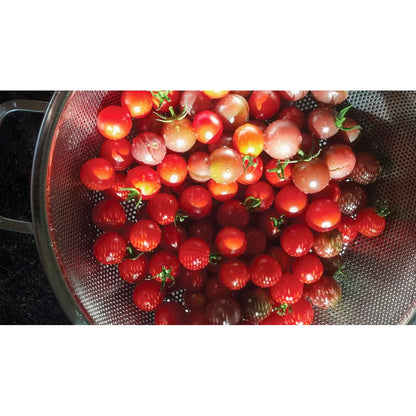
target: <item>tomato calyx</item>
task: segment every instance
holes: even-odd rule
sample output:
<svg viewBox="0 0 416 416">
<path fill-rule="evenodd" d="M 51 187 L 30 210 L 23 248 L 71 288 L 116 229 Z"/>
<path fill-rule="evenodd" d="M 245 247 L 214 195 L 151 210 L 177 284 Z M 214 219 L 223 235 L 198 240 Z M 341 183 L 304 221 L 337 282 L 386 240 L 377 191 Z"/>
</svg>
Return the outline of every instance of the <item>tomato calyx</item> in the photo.
<svg viewBox="0 0 416 416">
<path fill-rule="evenodd" d="M 173 286 L 175 283 L 175 279 L 172 275 L 171 273 L 172 271 L 172 267 L 167 269 L 165 266 L 162 266 L 162 271 L 153 277 L 154 278 L 159 277 L 162 283 L 161 288 L 162 289 L 164 289 L 166 285 L 167 280 L 170 279 L 171 281 L 169 287 Z"/>
<path fill-rule="evenodd" d="M 244 205 L 248 211 L 254 211 L 261 205 L 261 201 L 262 202 L 260 198 L 256 198 L 252 196 L 249 196 L 243 201 L 242 205 Z"/>
<path fill-rule="evenodd" d="M 129 193 L 127 197 L 127 201 L 136 200 L 137 200 L 137 204 L 135 205 L 135 209 L 139 209 L 138 208 L 142 202 L 142 196 L 140 191 L 136 188 L 130 187 L 126 187 L 128 188 L 120 188 L 120 190 L 127 191 L 129 191 Z"/>
<path fill-rule="evenodd" d="M 335 272 L 333 276 L 335 278 L 339 276 L 346 277 L 345 268 L 345 263 L 342 263 Z"/>
<path fill-rule="evenodd" d="M 140 251 L 139 251 L 132 246 L 130 245 L 128 245 L 127 248 L 127 252 L 128 254 L 126 258 L 133 260 L 135 260 L 137 259 L 145 253 Z"/>
<path fill-rule="evenodd" d="M 190 216 L 183 211 L 182 210 L 178 210 L 175 216 L 174 222 L 175 226 L 179 225 L 176 223 L 182 223 Z"/>
<path fill-rule="evenodd" d="M 158 111 L 166 101 L 171 103 L 171 99 L 169 95 L 173 91 L 151 91 L 152 96 L 157 100 L 158 100 Z"/>
<path fill-rule="evenodd" d="M 350 127 L 344 127 L 343 124 L 346 120 L 346 114 L 352 106 L 353 105 L 349 105 L 341 110 L 337 116 L 335 120 L 335 126 L 339 128 L 340 130 L 344 131 L 348 131 L 356 129 L 360 129 L 361 127 L 362 126 L 358 125 Z"/>
<path fill-rule="evenodd" d="M 254 157 L 251 155 L 244 155 L 242 158 L 243 165 L 244 169 L 244 172 L 247 172 L 248 168 L 252 166 L 254 168 L 256 168 L 258 165 L 258 159 Z"/>
<path fill-rule="evenodd" d="M 282 215 L 278 218 L 274 217 L 271 217 L 269 218 L 272 223 L 274 228 L 279 229 L 277 230 L 281 231 L 283 226 L 284 226 L 285 221 L 285 217 L 286 216 Z"/>
<path fill-rule="evenodd" d="M 284 316 L 288 314 L 289 312 L 290 314 L 292 313 L 292 309 L 290 305 L 285 303 L 281 304 L 279 306 L 272 309 L 272 312 L 276 312 L 279 316 Z"/>
<path fill-rule="evenodd" d="M 221 253 L 213 252 L 214 253 L 210 253 L 209 258 L 209 263 L 215 265 L 217 265 L 222 259 L 222 255 Z"/>
<path fill-rule="evenodd" d="M 179 114 L 176 114 L 174 108 L 170 105 L 169 110 L 171 116 L 165 116 L 155 111 L 152 112 L 157 116 L 157 121 L 165 123 L 171 123 L 175 121 L 179 121 L 183 119 L 187 116 L 188 112 L 186 105 L 183 109 Z"/>
<path fill-rule="evenodd" d="M 375 204 L 374 209 L 377 215 L 378 215 L 381 217 L 386 217 L 391 214 L 392 211 L 388 205 L 387 201 L 377 201 Z"/>
</svg>

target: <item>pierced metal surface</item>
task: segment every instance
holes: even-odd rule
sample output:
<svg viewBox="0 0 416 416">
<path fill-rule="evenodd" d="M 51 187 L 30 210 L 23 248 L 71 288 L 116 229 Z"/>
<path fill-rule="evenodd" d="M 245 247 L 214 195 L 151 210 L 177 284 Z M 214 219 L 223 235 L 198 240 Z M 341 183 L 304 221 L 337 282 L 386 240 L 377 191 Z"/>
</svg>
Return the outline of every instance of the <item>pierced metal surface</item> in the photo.
<svg viewBox="0 0 416 416">
<path fill-rule="evenodd" d="M 416 153 L 416 92 L 352 91 L 348 99 L 354 108 L 350 113 L 363 127 L 364 138 L 361 143 L 378 157 L 383 167 L 382 176 L 378 182 L 367 187 L 371 203 L 378 199 L 388 199 L 394 211 L 382 236 L 371 240 L 359 238 L 349 247 L 344 256 L 346 263 L 346 276 L 340 279 L 343 290 L 343 298 L 339 305 L 330 311 L 316 310 L 315 324 L 392 324 L 405 323 L 413 313 L 416 301 L 416 164 L 413 158 Z M 97 155 L 103 139 L 96 128 L 96 117 L 102 107 L 112 104 L 119 104 L 120 92 L 81 91 L 72 94 L 59 121 L 51 151 L 48 178 L 49 191 L 48 210 L 54 248 L 68 285 L 91 321 L 98 324 L 153 324 L 154 314 L 140 312 L 132 302 L 133 286 L 126 283 L 118 276 L 117 266 L 99 266 L 92 255 L 92 243 L 98 234 L 90 219 L 91 209 L 101 197 L 99 193 L 91 193 L 79 182 L 79 170 L 84 161 Z M 302 110 L 309 110 L 317 104 L 308 96 L 297 104 Z M 133 205 L 124 204 L 130 220 L 135 215 Z M 182 295 L 178 292 L 175 296 L 179 301 Z"/>
</svg>

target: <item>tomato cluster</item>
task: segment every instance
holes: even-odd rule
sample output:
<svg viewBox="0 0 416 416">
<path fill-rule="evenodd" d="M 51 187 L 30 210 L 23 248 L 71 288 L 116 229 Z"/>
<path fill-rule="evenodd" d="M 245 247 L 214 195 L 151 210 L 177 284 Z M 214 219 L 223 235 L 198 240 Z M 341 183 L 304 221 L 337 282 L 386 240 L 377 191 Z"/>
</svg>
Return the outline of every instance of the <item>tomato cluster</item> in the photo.
<svg viewBox="0 0 416 416">
<path fill-rule="evenodd" d="M 366 237 L 376 237 L 385 229 L 388 208 L 382 204 L 368 208 L 365 186 L 375 181 L 380 175 L 381 167 L 374 155 L 355 150 L 355 145 L 361 138 L 361 128 L 356 120 L 346 116 L 348 92 L 343 91 L 124 91 L 119 104 L 103 107 L 97 117 L 97 131 L 103 138 L 100 154 L 84 163 L 80 171 L 81 183 L 105 196 L 92 210 L 92 220 L 100 233 L 93 246 L 94 257 L 103 265 L 116 265 L 121 279 L 135 286 L 132 299 L 141 311 L 155 311 L 155 324 L 313 324 L 315 307 L 328 308 L 335 306 L 341 298 L 341 287 L 334 275 L 339 266 L 340 252 L 360 234 Z M 309 112 L 302 111 L 295 103 L 310 93 L 318 106 Z M 125 206 L 131 199 L 136 202 L 137 221 L 127 221 Z M 172 293 L 179 291 L 183 294 L 183 303 L 172 301 Z"/>
</svg>

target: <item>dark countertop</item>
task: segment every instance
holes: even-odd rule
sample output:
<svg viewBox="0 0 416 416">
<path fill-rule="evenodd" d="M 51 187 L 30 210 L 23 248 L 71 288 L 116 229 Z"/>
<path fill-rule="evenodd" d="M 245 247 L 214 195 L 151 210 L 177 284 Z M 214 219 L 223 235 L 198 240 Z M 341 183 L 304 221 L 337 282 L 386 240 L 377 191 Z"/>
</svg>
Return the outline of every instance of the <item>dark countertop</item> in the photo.
<svg viewBox="0 0 416 416">
<path fill-rule="evenodd" d="M 42 324 L 46 325 L 55 324 L 70 324 L 50 288 L 38 255 L 33 235 L 0 230 L 0 324 Z M 0 129 L 0 175 L 2 183 L 0 190 L 0 212 L 2 216 L 30 221 L 30 176 L 32 159 L 37 136 L 43 115 L 18 112 L 7 116 Z M 49 101 L 54 93 L 46 91 L 26 91 L 10 92 L 0 91 L 0 103 L 14 99 L 35 99 L 45 101 Z"/>
</svg>

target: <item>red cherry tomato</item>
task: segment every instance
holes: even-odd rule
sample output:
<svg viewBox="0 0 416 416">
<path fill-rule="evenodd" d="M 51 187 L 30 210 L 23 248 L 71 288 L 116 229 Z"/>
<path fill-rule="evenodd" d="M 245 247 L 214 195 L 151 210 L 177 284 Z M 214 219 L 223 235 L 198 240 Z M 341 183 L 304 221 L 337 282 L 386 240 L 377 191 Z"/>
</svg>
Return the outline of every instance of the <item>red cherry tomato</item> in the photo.
<svg viewBox="0 0 416 416">
<path fill-rule="evenodd" d="M 211 179 L 209 159 L 209 154 L 202 151 L 198 151 L 191 154 L 188 159 L 188 171 L 189 175 L 194 181 L 199 182 L 206 182 Z"/>
<path fill-rule="evenodd" d="M 299 258 L 295 259 L 292 265 L 293 274 L 300 282 L 308 284 L 313 283 L 319 280 L 323 274 L 324 269 L 323 265 L 318 256 L 312 253 L 308 253 L 303 256 Z"/>
<path fill-rule="evenodd" d="M 144 164 L 150 165 L 154 166 L 160 164 L 166 156 L 166 147 L 165 143 L 163 139 L 160 135 L 150 131 L 140 133 L 133 139 L 131 149 L 132 155 L 135 160 Z"/>
<path fill-rule="evenodd" d="M 204 240 L 197 238 L 188 238 L 179 248 L 179 259 L 182 265 L 186 268 L 190 270 L 199 270 L 205 268 L 209 264 L 210 256 L 210 248 L 208 244 Z"/>
<path fill-rule="evenodd" d="M 321 139 L 328 139 L 334 136 L 339 130 L 335 123 L 336 122 L 337 114 L 335 110 L 331 107 L 327 107 L 319 107 L 311 111 L 307 119 L 307 123 L 309 131 L 315 136 Z"/>
<path fill-rule="evenodd" d="M 292 175 L 293 164 L 289 164 L 283 168 L 282 166 L 279 170 L 279 175 L 276 170 L 278 161 L 272 158 L 265 166 L 264 171 L 265 169 L 265 178 L 271 185 L 275 187 L 282 188 L 291 183 L 292 181 L 291 177 Z"/>
<path fill-rule="evenodd" d="M 96 259 L 101 263 L 106 265 L 113 264 L 118 264 L 122 261 L 126 254 L 127 244 L 125 240 L 119 233 L 113 232 L 109 232 L 103 234 L 98 237 L 93 246 L 93 253 Z"/>
<path fill-rule="evenodd" d="M 155 325 L 181 325 L 185 324 L 186 320 L 186 316 L 185 309 L 180 303 L 176 302 L 165 302 L 158 306 L 155 312 Z"/>
<path fill-rule="evenodd" d="M 277 284 L 281 277 L 282 273 L 281 267 L 279 263 L 272 257 L 266 254 L 262 254 L 255 257 L 250 266 L 250 273 L 252 282 L 257 286 L 264 288 L 267 287 L 271 287 Z"/>
<path fill-rule="evenodd" d="M 310 200 L 314 200 L 323 198 L 327 198 L 336 203 L 338 203 L 339 200 L 341 195 L 341 191 L 339 186 L 337 182 L 334 180 L 330 180 L 330 181 L 327 187 L 325 187 L 322 191 L 312 194 L 309 195 Z"/>
<path fill-rule="evenodd" d="M 261 322 L 269 316 L 272 312 L 273 302 L 268 289 L 263 289 L 259 287 L 255 286 L 249 286 L 242 290 L 239 294 L 239 302 L 241 307 L 243 318 L 248 321 L 243 324 L 257 324 Z"/>
<path fill-rule="evenodd" d="M 320 233 L 316 233 L 314 237 L 313 249 L 316 254 L 320 257 L 325 258 L 331 258 L 337 256 L 341 253 L 343 246 L 343 241 L 341 231 L 336 230 L 329 231 Z"/>
<path fill-rule="evenodd" d="M 337 228 L 341 219 L 341 213 L 338 205 L 334 202 L 327 198 L 323 198 L 321 199 L 317 199 L 309 203 L 308 207 L 306 208 L 305 217 L 306 222 L 309 227 L 316 231 L 321 232 L 329 231 Z"/>
<path fill-rule="evenodd" d="M 271 313 L 270 315 L 259 323 L 259 325 L 286 325 L 286 320 L 284 316 L 279 315 L 276 313 Z"/>
<path fill-rule="evenodd" d="M 105 199 L 98 202 L 94 207 L 92 211 L 92 222 L 100 229 L 104 231 L 117 231 L 125 224 L 127 217 L 126 213 L 120 203 L 114 200 L 109 199 Z"/>
<path fill-rule="evenodd" d="M 157 171 L 160 176 L 161 181 L 164 185 L 171 186 L 177 186 L 183 183 L 187 176 L 188 172 L 188 167 L 187 163 L 184 158 L 178 155 L 174 154 L 167 154 L 160 164 L 157 167 Z"/>
<path fill-rule="evenodd" d="M 178 276 L 177 281 L 178 286 L 186 290 L 187 292 L 192 293 L 201 292 L 199 291 L 204 290 L 207 280 L 207 275 L 206 270 L 202 269 L 196 270 L 190 270 L 185 268 L 181 270 Z"/>
<path fill-rule="evenodd" d="M 292 172 L 292 180 L 294 185 L 299 189 L 306 194 L 310 194 L 319 192 L 329 185 L 330 177 L 329 170 L 325 162 L 319 158 L 315 158 L 307 162 L 305 161 L 294 164 Z"/>
<path fill-rule="evenodd" d="M 342 292 L 341 286 L 339 284 L 333 277 L 323 276 L 318 282 L 309 285 L 308 290 L 308 297 L 312 304 L 319 308 L 328 309 L 334 307 L 340 301 Z"/>
<path fill-rule="evenodd" d="M 263 160 L 259 157 L 254 157 L 250 160 L 249 158 L 243 158 L 244 171 L 238 179 L 237 182 L 244 185 L 250 185 L 255 183 L 259 181 L 263 173 Z"/>
<path fill-rule="evenodd" d="M 157 134 L 161 135 L 162 127 L 163 127 L 163 123 L 159 121 L 160 119 L 159 117 L 156 113 L 152 112 L 146 116 L 142 118 L 137 118 L 133 120 L 133 124 L 135 132 L 151 131 Z"/>
<path fill-rule="evenodd" d="M 174 152 L 182 153 L 186 152 L 192 148 L 197 140 L 197 136 L 195 131 L 192 125 L 192 121 L 186 117 L 182 119 L 178 119 L 168 123 L 164 123 L 162 130 L 162 137 L 164 138 L 166 146 L 168 149 Z"/>
<path fill-rule="evenodd" d="M 122 107 L 126 109 L 129 113 L 131 117 L 136 118 L 142 118 L 149 114 L 152 110 L 153 104 L 153 98 L 152 94 L 148 91 L 124 91 L 121 96 L 121 103 Z"/>
<path fill-rule="evenodd" d="M 207 144 L 214 143 L 219 140 L 223 132 L 223 125 L 221 120 L 215 112 L 209 111 L 202 111 L 197 114 L 194 119 L 192 125 L 197 135 L 197 139 L 202 143 Z"/>
<path fill-rule="evenodd" d="M 130 188 L 136 188 L 142 200 L 147 200 L 151 198 L 158 193 L 161 187 L 161 183 L 159 174 L 154 170 L 147 166 L 138 166 L 127 171 L 126 182 Z"/>
<path fill-rule="evenodd" d="M 300 224 L 295 224 L 286 228 L 282 233 L 280 238 L 280 242 L 281 246 L 286 253 L 293 257 L 300 257 L 305 255 L 312 248 L 314 241 L 313 235 L 309 228 L 304 225 Z"/>
<path fill-rule="evenodd" d="M 204 220 L 194 221 L 189 224 L 188 228 L 189 236 L 194 237 L 200 238 L 209 243 L 211 243 L 214 241 L 215 233 L 215 229 L 210 219 L 202 219 Z"/>
<path fill-rule="evenodd" d="M 246 208 L 241 201 L 235 199 L 231 199 L 224 202 L 219 208 L 217 212 L 217 222 L 221 227 L 230 226 L 240 229 L 244 229 L 248 223 L 250 218 L 250 215 Z"/>
<path fill-rule="evenodd" d="M 112 105 L 104 108 L 99 112 L 97 119 L 97 126 L 100 133 L 106 138 L 112 140 L 118 140 L 124 138 L 129 134 L 132 127 L 132 120 L 130 115 L 126 109 L 120 106 Z"/>
<path fill-rule="evenodd" d="M 229 132 L 233 132 L 240 126 L 248 122 L 249 118 L 249 107 L 248 103 L 245 98 L 239 95 L 235 94 L 228 94 L 217 101 L 214 107 L 214 112 L 219 116 L 223 123 L 224 131 Z"/>
<path fill-rule="evenodd" d="M 289 159 L 296 155 L 300 148 L 302 141 L 302 136 L 300 131 L 296 124 L 288 120 L 276 120 L 267 127 L 264 133 L 265 140 L 264 145 L 264 151 L 274 159 L 283 160 Z"/>
<path fill-rule="evenodd" d="M 303 291 L 303 284 L 291 273 L 286 272 L 282 274 L 282 275 L 278 283 L 270 288 L 270 293 L 274 301 L 280 304 L 286 304 L 291 305 L 298 302 L 301 299 Z"/>
<path fill-rule="evenodd" d="M 360 234 L 368 238 L 378 237 L 384 230 L 386 226 L 386 221 L 385 217 L 387 214 L 383 211 L 377 211 L 374 207 L 369 207 L 364 209 L 357 214 L 355 222 L 358 230 Z"/>
<path fill-rule="evenodd" d="M 175 282 L 175 280 L 178 275 L 180 267 L 180 263 L 176 255 L 172 253 L 168 252 L 160 251 L 152 256 L 149 262 L 149 273 L 152 278 L 158 282 L 162 283 L 162 287 L 168 287 Z"/>
<path fill-rule="evenodd" d="M 119 201 L 127 201 L 129 194 L 129 190 L 125 190 L 128 186 L 126 182 L 126 174 L 118 171 L 115 171 L 114 179 L 114 183 L 108 188 L 102 191 L 103 195 L 107 198 L 112 199 Z"/>
<path fill-rule="evenodd" d="M 336 106 L 340 104 L 347 99 L 348 95 L 348 91 L 311 91 L 312 95 L 319 103 L 334 106 Z"/>
<path fill-rule="evenodd" d="M 263 212 L 259 215 L 258 222 L 259 227 L 265 232 L 268 238 L 273 239 L 279 236 L 282 230 L 286 225 L 286 220 L 284 216 L 280 214 L 277 210 L 272 207 L 272 208 L 268 210 Z"/>
<path fill-rule="evenodd" d="M 143 255 L 142 255 L 135 259 L 127 258 L 120 262 L 118 266 L 118 270 L 119 274 L 126 282 L 131 283 L 136 283 L 145 278 L 148 270 L 148 262 L 147 258 Z"/>
<path fill-rule="evenodd" d="M 284 99 L 288 101 L 297 101 L 305 97 L 309 91 L 296 91 L 292 90 L 294 91 L 278 91 L 279 95 Z"/>
<path fill-rule="evenodd" d="M 129 235 L 129 240 L 133 247 L 140 251 L 144 252 L 148 252 L 154 250 L 159 244 L 161 240 L 161 232 L 160 228 L 157 223 L 151 220 L 144 219 L 137 222 L 133 224 L 130 230 Z"/>
<path fill-rule="evenodd" d="M 223 284 L 220 279 L 218 275 L 213 275 L 208 278 L 206 282 L 204 290 L 208 298 L 211 299 L 228 295 L 232 293 L 232 291 Z"/>
<path fill-rule="evenodd" d="M 149 200 L 147 207 L 147 211 L 151 219 L 161 225 L 165 225 L 170 224 L 174 222 L 178 211 L 179 205 L 177 200 L 174 195 L 169 194 L 165 193 L 159 193 Z"/>
<path fill-rule="evenodd" d="M 301 191 L 293 185 L 288 185 L 278 192 L 275 197 L 274 204 L 278 212 L 288 217 L 294 217 L 302 214 L 305 210 L 308 203 L 308 197 Z"/>
<path fill-rule="evenodd" d="M 262 230 L 256 227 L 247 227 L 245 231 L 247 241 L 247 245 L 245 255 L 249 257 L 254 257 L 258 255 L 262 254 L 266 251 L 267 245 L 267 238 L 266 233 Z"/>
<path fill-rule="evenodd" d="M 285 315 L 285 323 L 288 325 L 312 325 L 314 318 L 314 312 L 313 308 L 311 304 L 308 300 L 302 298 L 296 303 L 290 306 L 292 311 Z"/>
<path fill-rule="evenodd" d="M 115 174 L 114 169 L 112 163 L 107 160 L 103 158 L 96 158 L 89 160 L 82 165 L 80 172 L 80 179 L 83 184 L 87 187 L 92 190 L 98 191 L 102 191 L 109 188 L 114 184 L 115 178 Z"/>
<path fill-rule="evenodd" d="M 202 92 L 210 98 L 213 99 L 219 99 L 223 97 L 229 93 L 231 91 L 204 91 Z"/>
<path fill-rule="evenodd" d="M 283 272 L 287 272 L 291 270 L 292 266 L 293 258 L 286 253 L 280 246 L 272 246 L 270 247 L 269 247 L 266 254 L 268 254 L 277 260 L 281 266 Z"/>
<path fill-rule="evenodd" d="M 250 110 L 250 114 L 255 118 L 261 120 L 267 120 L 273 117 L 278 111 L 280 107 L 280 97 L 278 93 L 273 91 L 261 91 L 257 90 L 252 92 L 248 101 L 249 106 Z"/>
<path fill-rule="evenodd" d="M 138 283 L 133 293 L 133 300 L 136 306 L 141 310 L 146 312 L 153 311 L 161 304 L 164 298 L 164 293 L 162 289 L 161 284 L 153 280 L 145 280 Z"/>
<path fill-rule="evenodd" d="M 227 147 L 220 147 L 212 152 L 209 157 L 209 165 L 211 178 L 218 183 L 227 184 L 237 181 L 243 172 L 244 168 L 241 154 L 235 150 Z"/>
<path fill-rule="evenodd" d="M 204 309 L 200 309 L 202 310 L 193 310 L 188 312 L 186 316 L 186 325 L 208 325 L 208 320 Z"/>
<path fill-rule="evenodd" d="M 347 177 L 352 171 L 356 163 L 356 159 L 355 155 L 350 146 L 343 144 L 337 144 L 339 143 L 327 146 L 322 153 L 322 158 L 326 163 L 328 167 L 331 179 L 341 180 Z"/>
<path fill-rule="evenodd" d="M 235 130 L 233 137 L 233 142 L 234 148 L 244 155 L 248 155 L 256 157 L 260 155 L 263 150 L 264 146 L 264 137 L 263 133 L 259 128 L 254 125 L 250 123 L 246 123 Z"/>
<path fill-rule="evenodd" d="M 211 299 L 208 304 L 205 310 L 209 324 L 214 325 L 235 325 L 239 323 L 241 318 L 241 312 L 239 304 L 234 298 L 226 296 L 228 297 L 222 297 Z"/>
<path fill-rule="evenodd" d="M 300 130 L 304 127 L 305 123 L 305 117 L 302 111 L 298 108 L 294 106 L 290 106 L 292 107 L 287 107 L 280 111 L 276 118 L 279 120 L 288 120 L 294 123 Z"/>
<path fill-rule="evenodd" d="M 251 207 L 257 211 L 263 211 L 267 210 L 272 206 L 274 199 L 274 194 L 273 189 L 270 184 L 264 181 L 260 181 L 248 186 L 245 192 L 245 196 L 246 206 Z"/>
<path fill-rule="evenodd" d="M 340 197 L 337 202 L 339 206 L 342 213 L 351 216 L 355 214 L 367 205 L 367 196 L 366 192 L 363 187 L 358 184 L 354 182 L 346 182 L 341 185 L 340 190 Z"/>
<path fill-rule="evenodd" d="M 372 153 L 361 152 L 356 154 L 356 163 L 350 175 L 350 177 L 353 181 L 362 185 L 367 185 L 374 182 L 379 176 L 381 171 L 381 167 L 377 159 Z"/>
<path fill-rule="evenodd" d="M 190 186 L 181 192 L 179 199 L 180 208 L 187 213 L 191 219 L 201 219 L 206 217 L 210 214 L 212 207 L 212 198 L 210 194 L 207 189 L 201 186 L 197 185 Z"/>
<path fill-rule="evenodd" d="M 219 201 L 223 201 L 231 199 L 237 194 L 238 188 L 238 183 L 234 182 L 226 185 L 217 183 L 211 179 L 207 182 L 207 187 L 211 195 L 215 200 Z"/>
<path fill-rule="evenodd" d="M 245 252 L 247 245 L 247 241 L 244 232 L 237 228 L 231 227 L 223 227 L 218 233 L 215 239 L 215 245 L 224 256 L 229 257 L 237 257 L 241 256 Z"/>
<path fill-rule="evenodd" d="M 231 259 L 227 260 L 221 264 L 219 273 L 219 277 L 221 281 L 225 286 L 231 290 L 236 291 L 241 289 L 246 286 L 246 285 L 250 279 L 250 275 L 249 270 L 245 263 L 238 259 Z"/>
<path fill-rule="evenodd" d="M 179 247 L 187 238 L 187 234 L 186 230 L 182 227 L 178 225 L 174 224 L 168 224 L 162 228 L 161 241 L 160 245 L 162 249 L 166 251 L 177 252 Z"/>
<path fill-rule="evenodd" d="M 181 96 L 181 92 L 179 91 L 152 91 L 153 95 L 153 109 L 160 113 L 165 113 L 169 111 L 169 107 L 177 108 L 176 107 L 177 105 Z M 167 93 L 167 99 L 162 100 L 162 102 L 157 98 L 155 96 L 156 94 L 161 92 L 163 93 Z"/>
<path fill-rule="evenodd" d="M 180 110 L 184 110 L 186 106 L 188 116 L 192 119 L 199 113 L 203 111 L 210 110 L 212 106 L 212 102 L 210 98 L 205 94 L 201 91 L 191 90 L 193 91 L 183 91 L 180 96 L 179 103 L 178 103 Z"/>
<path fill-rule="evenodd" d="M 347 215 L 343 214 L 342 215 L 341 220 L 337 228 L 340 232 L 341 232 L 342 236 L 343 243 L 350 243 L 354 241 L 358 234 L 358 230 L 354 219 Z"/>
<path fill-rule="evenodd" d="M 131 165 L 133 161 L 133 157 L 131 151 L 131 146 L 130 142 L 126 139 L 121 139 L 116 141 L 112 140 L 105 140 L 102 145 L 100 151 L 100 157 L 105 159 L 109 161 L 113 166 L 114 170 L 118 171 L 127 169 Z"/>
</svg>

